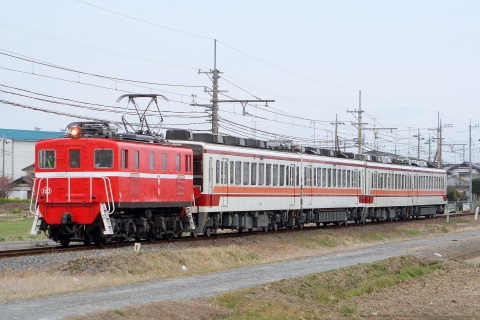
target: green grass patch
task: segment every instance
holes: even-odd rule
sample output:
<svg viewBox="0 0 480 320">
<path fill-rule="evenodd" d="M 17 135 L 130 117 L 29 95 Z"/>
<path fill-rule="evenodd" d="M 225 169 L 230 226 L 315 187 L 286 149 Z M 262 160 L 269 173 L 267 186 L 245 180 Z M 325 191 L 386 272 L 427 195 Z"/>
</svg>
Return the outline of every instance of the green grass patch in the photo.
<svg viewBox="0 0 480 320">
<path fill-rule="evenodd" d="M 332 237 L 325 235 L 319 235 L 321 236 L 311 237 L 299 237 L 294 240 L 295 243 L 300 246 L 306 248 L 311 249 L 317 247 L 332 248 L 337 246 L 338 242 Z"/>
<path fill-rule="evenodd" d="M 0 220 L 0 241 L 11 241 L 34 240 L 42 240 L 47 238 L 44 234 L 36 235 L 31 235 L 30 232 L 32 227 L 33 221 L 33 215 L 32 218 L 28 218 L 20 217 L 16 219 Z"/>
<path fill-rule="evenodd" d="M 0 198 L 0 204 L 15 203 L 29 203 L 30 201 L 29 199 L 25 199 L 13 198 Z"/>
<path fill-rule="evenodd" d="M 333 317 L 341 315 L 353 318 L 357 313 L 351 300 L 379 289 L 389 287 L 412 278 L 425 276 L 442 268 L 442 265 L 425 263 L 417 258 L 413 257 L 401 257 L 364 265 L 360 265 L 317 274 L 295 279 L 284 280 L 271 284 L 230 292 L 217 297 L 212 302 L 232 311 L 231 315 L 225 318 L 233 320 L 240 319 L 287 319 Z"/>
</svg>

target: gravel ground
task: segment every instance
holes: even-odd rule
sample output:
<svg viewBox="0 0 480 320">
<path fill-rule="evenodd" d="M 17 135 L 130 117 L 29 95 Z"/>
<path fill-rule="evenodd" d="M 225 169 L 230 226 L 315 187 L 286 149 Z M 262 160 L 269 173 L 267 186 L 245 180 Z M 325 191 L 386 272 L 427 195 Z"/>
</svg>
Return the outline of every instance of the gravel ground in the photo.
<svg viewBox="0 0 480 320">
<path fill-rule="evenodd" d="M 471 258 L 479 255 L 480 245 L 480 231 L 470 231 L 453 234 L 448 234 L 432 238 L 400 242 L 359 249 L 298 260 L 243 268 L 181 278 L 122 286 L 97 290 L 87 293 L 75 293 L 53 297 L 32 299 L 5 303 L 0 303 L 1 317 L 8 319 L 52 319 L 102 310 L 113 309 L 150 302 L 170 300 L 181 300 L 212 296 L 231 290 L 253 286 L 283 279 L 294 278 L 362 263 L 368 263 L 392 257 L 413 254 L 432 261 L 439 261 Z M 5 268 L 19 268 L 22 264 L 41 266 L 50 265 L 67 258 L 70 253 L 45 257 L 29 257 L 9 259 Z M 74 253 L 76 258 L 80 254 L 96 254 L 91 251 L 87 253 Z M 473 314 L 480 314 L 480 310 L 475 309 Z M 373 302 L 379 304 L 379 298 Z M 71 309 L 64 306 L 76 306 Z"/>
</svg>

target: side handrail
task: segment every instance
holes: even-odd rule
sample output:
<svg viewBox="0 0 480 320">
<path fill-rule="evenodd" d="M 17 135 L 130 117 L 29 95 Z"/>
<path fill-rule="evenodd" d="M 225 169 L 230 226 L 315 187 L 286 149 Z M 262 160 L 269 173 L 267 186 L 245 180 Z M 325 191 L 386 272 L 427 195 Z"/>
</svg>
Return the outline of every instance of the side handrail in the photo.
<svg viewBox="0 0 480 320">
<path fill-rule="evenodd" d="M 33 193 L 30 200 L 30 209 L 29 207 L 30 212 L 34 215 L 36 215 L 36 209 L 38 205 L 38 202 L 39 190 L 36 190 L 36 187 L 39 188 L 41 184 L 40 182 L 45 178 L 36 178 L 34 179 L 33 188 L 32 186 Z M 35 205 L 32 209 L 32 205 L 33 203 L 35 197 Z M 38 180 L 38 184 L 37 186 L 37 182 Z"/>
<path fill-rule="evenodd" d="M 107 212 L 109 215 L 113 213 L 115 210 L 115 205 L 113 199 L 113 193 L 110 178 L 108 177 L 100 177 L 103 179 L 105 188 L 105 192 L 107 200 Z"/>
</svg>

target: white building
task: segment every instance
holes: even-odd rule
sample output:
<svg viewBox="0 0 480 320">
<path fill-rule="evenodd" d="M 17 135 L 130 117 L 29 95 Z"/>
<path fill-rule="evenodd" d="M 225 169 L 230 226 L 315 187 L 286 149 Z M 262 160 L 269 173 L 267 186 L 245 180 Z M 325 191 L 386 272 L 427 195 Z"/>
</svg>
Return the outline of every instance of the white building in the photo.
<svg viewBox="0 0 480 320">
<path fill-rule="evenodd" d="M 40 140 L 52 138 L 63 137 L 63 132 L 54 132 L 34 130 L 0 129 L 0 177 L 6 177 L 10 181 L 14 181 L 21 178 L 27 174 L 22 170 L 33 164 L 35 160 L 35 143 Z M 23 190 L 19 193 L 14 190 L 10 197 L 27 198 L 27 193 Z"/>
</svg>

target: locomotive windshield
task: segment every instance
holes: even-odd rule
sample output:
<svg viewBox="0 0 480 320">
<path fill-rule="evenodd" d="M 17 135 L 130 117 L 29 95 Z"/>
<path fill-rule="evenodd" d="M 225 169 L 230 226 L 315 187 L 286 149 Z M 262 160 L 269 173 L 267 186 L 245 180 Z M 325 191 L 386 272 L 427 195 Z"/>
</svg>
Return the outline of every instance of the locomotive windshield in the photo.
<svg viewBox="0 0 480 320">
<path fill-rule="evenodd" d="M 54 169 L 56 166 L 56 155 L 55 150 L 41 150 L 40 149 L 38 158 L 39 162 L 39 168 L 46 169 Z"/>
<path fill-rule="evenodd" d="M 113 166 L 113 150 L 109 149 L 96 149 L 94 153 L 94 158 L 95 168 L 112 168 Z"/>
<path fill-rule="evenodd" d="M 70 164 L 70 168 L 79 168 L 80 166 L 80 150 L 76 149 L 73 149 L 69 151 Z"/>
</svg>

